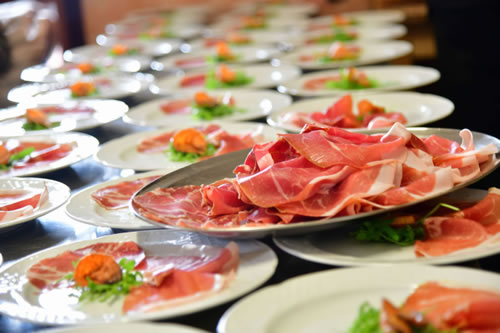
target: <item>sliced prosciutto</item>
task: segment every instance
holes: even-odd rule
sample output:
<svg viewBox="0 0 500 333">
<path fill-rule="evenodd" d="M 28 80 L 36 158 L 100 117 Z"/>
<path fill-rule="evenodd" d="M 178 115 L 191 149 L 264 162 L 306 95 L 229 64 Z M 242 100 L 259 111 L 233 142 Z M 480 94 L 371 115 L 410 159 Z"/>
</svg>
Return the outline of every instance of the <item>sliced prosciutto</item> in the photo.
<svg viewBox="0 0 500 333">
<path fill-rule="evenodd" d="M 134 270 L 142 273 L 142 284 L 132 288 L 123 301 L 122 309 L 124 313 L 153 311 L 195 300 L 219 291 L 228 286 L 234 277 L 239 265 L 239 249 L 235 242 L 231 242 L 224 248 L 205 245 L 195 245 L 181 246 L 167 244 L 165 252 L 154 255 L 146 255 L 143 249 L 133 241 L 126 242 L 109 242 L 97 243 L 80 249 L 64 252 L 55 257 L 44 259 L 30 267 L 27 274 L 30 283 L 47 293 L 59 288 L 74 288 L 73 284 L 64 284 L 59 280 L 69 273 L 75 270 L 75 262 L 87 255 L 95 253 L 112 256 L 117 263 L 123 258 L 134 260 L 136 264 Z"/>
<path fill-rule="evenodd" d="M 160 177 L 160 175 L 156 176 L 153 176 L 141 178 L 134 180 L 121 182 L 117 184 L 104 187 L 97 190 L 92 193 L 91 194 L 92 199 L 102 207 L 106 209 L 120 209 L 128 207 L 128 204 L 133 195 L 142 188 Z"/>
<path fill-rule="evenodd" d="M 500 190 L 496 188 L 490 188 L 487 195 L 480 201 L 469 207 L 459 211 L 443 216 L 434 216 L 424 220 L 424 227 L 426 232 L 426 236 L 424 240 L 420 240 L 415 243 L 415 254 L 418 256 L 436 256 L 448 254 L 456 251 L 477 246 L 488 241 L 497 241 L 496 235 L 500 233 Z"/>
<path fill-rule="evenodd" d="M 216 150 L 214 154 L 206 157 L 207 158 L 224 154 L 235 151 L 252 147 L 256 142 L 252 133 L 238 134 L 230 134 L 217 125 L 213 124 L 205 126 L 194 127 L 199 131 L 206 136 L 206 141 L 216 147 Z M 137 151 L 143 153 L 155 153 L 162 152 L 168 149 L 175 135 L 179 131 L 171 131 L 143 139 L 137 146 Z"/>
<path fill-rule="evenodd" d="M 55 287 L 58 281 L 67 274 L 73 271 L 74 267 L 73 263 L 78 261 L 81 258 L 91 253 L 98 253 L 111 255 L 118 261 L 123 258 L 135 261 L 136 265 L 140 264 L 145 257 L 144 251 L 135 243 L 130 241 L 119 243 L 97 243 L 89 246 L 74 250 L 70 250 L 58 255 L 59 256 L 44 259 L 30 267 L 27 273 L 27 277 L 31 283 L 40 289 L 48 287 Z"/>
<path fill-rule="evenodd" d="M 204 74 L 199 74 L 197 75 L 191 75 L 186 76 L 180 81 L 179 86 L 182 87 L 192 87 L 201 86 L 205 84 L 206 75 Z"/>
<path fill-rule="evenodd" d="M 69 155 L 72 151 L 74 147 L 75 143 L 63 143 L 61 144 L 53 142 L 31 141 L 21 141 L 17 139 L 9 139 L 0 143 L 5 147 L 10 155 L 19 153 L 28 148 L 32 148 L 35 150 L 23 159 L 15 162 L 9 167 L 16 169 L 28 168 L 41 166 L 63 158 Z"/>
<path fill-rule="evenodd" d="M 38 189 L 32 188 L 13 190 L 0 190 L 0 223 L 14 220 L 22 216 L 26 216 L 31 214 L 47 201 L 48 195 L 47 187 L 44 184 L 43 188 Z"/>
<path fill-rule="evenodd" d="M 458 332 L 479 332 L 489 333 L 500 332 L 500 293 L 496 292 L 465 288 L 446 287 L 435 282 L 428 282 L 418 287 L 406 300 L 400 310 L 400 314 L 408 318 L 417 318 L 439 329 L 444 330 L 458 329 Z"/>
<path fill-rule="evenodd" d="M 184 100 L 177 100 L 168 102 L 160 105 L 161 110 L 166 114 L 186 114 L 191 113 L 191 105 L 192 101 L 188 99 Z"/>
<path fill-rule="evenodd" d="M 142 271 L 148 282 L 132 289 L 131 293 L 126 296 L 122 308 L 123 312 L 145 312 L 156 311 L 215 293 L 226 287 L 234 276 L 239 263 L 238 246 L 231 241 L 226 248 L 220 249 L 218 253 L 205 256 L 173 256 L 149 257 L 136 269 Z"/>
<path fill-rule="evenodd" d="M 302 127 L 309 124 L 316 125 L 322 125 L 333 126 L 343 128 L 367 128 L 371 129 L 375 128 L 390 127 L 397 122 L 405 124 L 407 121 L 404 115 L 398 112 L 385 112 L 384 108 L 374 106 L 370 102 L 363 100 L 358 103 L 358 108 L 360 111 L 357 115 L 353 111 L 353 103 L 351 95 L 345 95 L 332 105 L 322 112 L 295 112 L 289 113 L 284 116 L 284 120 L 298 127 Z M 362 108 L 366 103 L 370 105 L 368 110 Z M 360 113 L 362 109 L 365 113 Z"/>
<path fill-rule="evenodd" d="M 235 178 L 206 185 L 158 189 L 134 198 L 133 206 L 145 217 L 165 224 L 195 228 L 221 228 L 272 223 L 287 223 L 317 218 L 349 215 L 404 204 L 446 191 L 465 180 L 462 176 L 470 168 L 462 163 L 447 163 L 442 166 L 435 162 L 441 160 L 443 155 L 433 156 L 433 149 L 427 149 L 430 143 L 415 136 L 398 122 L 384 135 L 373 135 L 357 134 L 333 127 L 306 126 L 300 134 L 281 134 L 277 141 L 254 146 L 244 164 L 235 167 Z M 474 149 L 469 137 L 470 131 L 464 129 L 461 133 L 464 140 L 463 145 L 467 155 L 462 155 L 464 160 L 473 155 L 480 171 L 483 163 L 491 159 L 498 148 L 491 144 L 480 149 Z M 446 158 L 451 159 L 450 153 L 445 153 Z"/>
</svg>

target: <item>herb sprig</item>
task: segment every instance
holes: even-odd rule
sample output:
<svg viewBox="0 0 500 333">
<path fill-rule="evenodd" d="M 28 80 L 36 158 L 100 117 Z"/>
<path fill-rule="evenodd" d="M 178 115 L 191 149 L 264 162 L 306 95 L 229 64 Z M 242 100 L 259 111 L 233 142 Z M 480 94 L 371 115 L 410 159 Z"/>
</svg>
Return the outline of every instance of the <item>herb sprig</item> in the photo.
<svg viewBox="0 0 500 333">
<path fill-rule="evenodd" d="M 90 301 L 109 302 L 111 303 L 117 300 L 119 296 L 127 295 L 133 287 L 140 286 L 143 282 L 143 277 L 142 273 L 138 271 L 134 271 L 135 261 L 124 258 L 118 262 L 122 269 L 122 279 L 116 283 L 106 284 L 99 284 L 95 283 L 89 278 L 87 278 L 88 286 L 84 287 L 76 286 L 75 288 L 80 291 L 79 302 Z M 73 281 L 73 272 L 70 272 L 61 279 Z M 72 265 L 76 267 L 77 263 L 75 261 Z"/>
<path fill-rule="evenodd" d="M 236 112 L 246 112 L 246 109 L 238 108 L 234 106 L 226 104 L 221 104 L 211 107 L 207 107 L 201 106 L 195 103 L 192 107 L 192 114 L 193 118 L 203 120 L 211 120 L 215 118 L 226 116 L 230 115 Z"/>
<path fill-rule="evenodd" d="M 212 144 L 208 143 L 207 145 L 207 149 L 204 154 L 188 153 L 179 151 L 174 148 L 172 143 L 170 143 L 169 148 L 165 152 L 167 156 L 171 161 L 178 162 L 196 162 L 199 158 L 204 157 L 211 156 L 216 153 L 217 148 Z"/>
<path fill-rule="evenodd" d="M 376 242 L 383 242 L 395 244 L 401 246 L 409 246 L 415 244 L 416 240 L 422 239 L 425 237 L 424 220 L 436 213 L 437 210 L 442 207 L 459 212 L 460 208 L 444 203 L 439 203 L 425 215 L 414 223 L 402 226 L 394 226 L 393 224 L 396 218 L 381 218 L 371 221 L 366 221 L 362 223 L 359 229 L 351 233 L 351 236 L 357 240 L 361 241 Z"/>
</svg>

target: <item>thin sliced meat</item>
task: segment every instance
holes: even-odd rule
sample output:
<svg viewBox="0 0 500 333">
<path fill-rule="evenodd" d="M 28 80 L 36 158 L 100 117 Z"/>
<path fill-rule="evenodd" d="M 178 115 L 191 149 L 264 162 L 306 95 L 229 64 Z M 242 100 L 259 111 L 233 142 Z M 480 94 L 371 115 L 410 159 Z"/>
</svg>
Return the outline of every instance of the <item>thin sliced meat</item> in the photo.
<svg viewBox="0 0 500 333">
<path fill-rule="evenodd" d="M 156 273 L 156 280 L 154 284 L 145 283 L 138 287 L 133 288 L 124 301 L 122 309 L 124 313 L 143 312 L 155 311 L 207 296 L 224 288 L 234 276 L 239 261 L 238 246 L 232 241 L 226 248 L 222 249 L 217 256 L 199 257 L 187 256 L 175 257 L 153 257 L 137 269 L 143 270 L 145 276 L 149 277 L 151 272 Z"/>
<path fill-rule="evenodd" d="M 54 161 L 59 160 L 69 155 L 72 151 L 76 143 L 69 143 L 57 144 L 51 143 L 29 142 L 23 142 L 10 152 L 14 153 L 19 152 L 25 149 L 30 147 L 34 147 L 35 151 L 30 154 L 25 160 L 15 163 L 12 168 L 17 169 L 27 168 L 31 167 L 35 167 L 49 163 Z"/>
<path fill-rule="evenodd" d="M 179 59 L 175 61 L 175 65 L 177 66 L 186 67 L 198 67 L 205 64 L 206 63 L 206 59 L 203 57 L 194 57 L 190 58 L 184 59 Z"/>
<path fill-rule="evenodd" d="M 97 243 L 86 247 L 71 251 L 67 251 L 54 257 L 44 259 L 30 267 L 27 273 L 27 277 L 31 284 L 35 285 L 37 288 L 42 289 L 56 284 L 56 282 L 74 269 L 73 263 L 77 262 L 79 259 L 91 253 L 100 253 L 110 255 L 118 261 L 122 258 L 135 261 L 137 266 L 145 257 L 144 251 L 134 242 L 129 241 L 119 243 L 115 242 L 107 243 Z"/>
<path fill-rule="evenodd" d="M 67 114 L 82 113 L 91 114 L 96 112 L 97 111 L 93 108 L 88 106 L 80 105 L 76 105 L 78 106 L 68 108 L 60 106 L 50 106 L 42 108 L 42 111 L 49 114 Z"/>
<path fill-rule="evenodd" d="M 160 177 L 160 175 L 156 176 L 153 176 L 141 178 L 134 180 L 121 182 L 117 184 L 101 188 L 91 193 L 91 197 L 102 207 L 106 209 L 119 209 L 128 207 L 129 202 L 133 195 L 142 188 Z"/>
<path fill-rule="evenodd" d="M 187 100 L 176 100 L 165 103 L 160 105 L 161 110 L 165 113 L 168 114 L 186 114 L 190 113 L 192 109 L 191 106 L 192 101 L 189 99 L 185 99 Z"/>
<path fill-rule="evenodd" d="M 489 188 L 487 196 L 474 205 L 458 212 L 452 214 L 453 217 L 462 218 L 473 220 L 483 225 L 490 234 L 495 234 L 500 232 L 500 190 L 497 188 Z"/>
<path fill-rule="evenodd" d="M 135 198 L 134 205 L 142 216 L 165 224 L 195 228 L 223 228 L 270 223 L 291 223 L 315 218 L 351 215 L 407 203 L 445 192 L 463 180 L 463 165 L 455 169 L 455 164 L 440 166 L 434 163 L 449 153 L 433 156 L 437 148 L 408 131 L 401 123 L 395 123 L 385 135 L 368 135 L 350 132 L 339 128 L 313 125 L 306 125 L 300 134 L 282 134 L 277 141 L 255 145 L 243 164 L 237 166 L 234 170 L 235 178 L 204 186 L 189 186 L 166 189 L 158 189 Z M 482 160 L 489 162 L 493 157 L 493 149 L 487 148 L 476 150 L 468 131 L 462 131 L 464 149 L 448 141 L 433 140 L 447 151 L 454 150 L 466 153 L 472 156 L 485 156 L 477 160 L 480 169 Z"/>
<path fill-rule="evenodd" d="M 199 75 L 194 75 L 186 76 L 180 81 L 179 86 L 182 87 L 187 87 L 200 86 L 204 84 L 205 83 L 206 75 L 204 74 L 197 74 Z"/>
<path fill-rule="evenodd" d="M 396 123 L 406 124 L 407 120 L 403 114 L 398 112 L 392 112 L 390 113 L 378 114 L 374 117 L 369 117 L 371 118 L 366 117 L 363 124 L 365 128 L 372 129 L 379 128 L 390 127 Z"/>
<path fill-rule="evenodd" d="M 0 222 L 5 222 L 14 220 L 22 216 L 30 215 L 48 200 L 48 191 L 45 185 L 40 189 L 28 188 L 21 190 L 4 190 L 0 191 Z"/>
<path fill-rule="evenodd" d="M 438 329 L 445 330 L 456 328 L 461 332 L 496 332 L 500 331 L 500 294 L 494 292 L 478 290 L 466 288 L 455 288 L 443 286 L 435 282 L 428 282 L 418 287 L 407 299 L 402 307 L 401 312 L 408 317 L 416 317 L 418 313 L 428 322 Z"/>
<path fill-rule="evenodd" d="M 426 237 L 424 241 L 417 240 L 415 244 L 415 253 L 418 257 L 429 256 L 438 256 L 445 255 L 463 249 L 477 246 L 488 239 L 488 233 L 482 225 L 472 220 L 462 218 L 448 217 L 432 217 L 425 219 L 424 224 L 426 232 Z"/>
<path fill-rule="evenodd" d="M 326 89 L 325 84 L 330 81 L 337 81 L 341 79 L 340 75 L 335 75 L 333 76 L 328 76 L 315 79 L 311 79 L 305 82 L 304 81 L 303 87 L 304 89 L 311 90 Z"/>
</svg>

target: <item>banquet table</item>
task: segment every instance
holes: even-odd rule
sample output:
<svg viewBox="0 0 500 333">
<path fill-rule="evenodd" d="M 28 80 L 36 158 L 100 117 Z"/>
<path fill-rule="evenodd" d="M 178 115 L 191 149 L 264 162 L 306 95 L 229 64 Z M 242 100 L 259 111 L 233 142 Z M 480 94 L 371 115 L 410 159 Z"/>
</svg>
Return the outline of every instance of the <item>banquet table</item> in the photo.
<svg viewBox="0 0 500 333">
<path fill-rule="evenodd" d="M 81 223 L 73 220 L 64 213 L 64 206 L 54 211 L 33 221 L 23 224 L 14 230 L 0 233 L 0 251 L 5 259 L 2 269 L 12 264 L 17 260 L 36 252 L 51 247 L 75 241 L 93 239 L 103 236 L 126 231 L 102 227 L 97 227 Z M 111 179 L 132 174 L 133 170 L 125 170 L 115 169 L 101 165 L 91 157 L 67 168 L 42 175 L 42 177 L 56 180 L 65 183 L 75 193 L 89 186 Z M 310 262 L 297 258 L 286 253 L 275 246 L 271 238 L 267 237 L 261 240 L 274 250 L 278 257 L 279 262 L 275 274 L 262 287 L 279 283 L 291 278 L 308 273 L 339 268 Z M 200 312 L 167 320 L 170 322 L 179 323 L 196 327 L 212 332 L 216 331 L 217 323 L 222 314 L 237 300 Z M 96 137 L 101 144 L 130 133 L 149 129 L 124 123 L 121 119 L 85 132 Z M 0 332 L 30 332 L 39 330 L 46 327 L 0 315 Z M 500 255 L 495 255 L 482 259 L 465 262 L 458 265 L 500 273 Z M 140 103 L 157 97 L 147 92 L 124 100 L 131 107 Z M 486 189 L 494 184 L 490 183 L 491 175 L 474 187 Z M 258 121 L 265 122 L 264 118 Z"/>
</svg>

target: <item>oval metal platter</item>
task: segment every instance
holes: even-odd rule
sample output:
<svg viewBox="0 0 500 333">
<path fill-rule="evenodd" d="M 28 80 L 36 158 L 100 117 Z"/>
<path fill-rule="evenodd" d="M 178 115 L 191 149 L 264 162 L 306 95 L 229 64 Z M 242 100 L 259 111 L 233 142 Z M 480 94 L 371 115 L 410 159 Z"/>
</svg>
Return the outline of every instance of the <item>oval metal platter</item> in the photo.
<svg viewBox="0 0 500 333">
<path fill-rule="evenodd" d="M 132 199 L 130 206 L 136 216 L 157 226 L 182 230 L 195 231 L 212 236 L 227 238 L 260 238 L 270 235 L 280 236 L 304 234 L 333 228 L 345 225 L 359 219 L 363 219 L 371 216 L 389 212 L 418 204 L 458 190 L 468 186 L 480 180 L 496 169 L 500 164 L 500 152 L 493 159 L 482 165 L 483 170 L 477 177 L 467 182 L 457 185 L 449 190 L 433 194 L 421 199 L 405 204 L 354 215 L 321 219 L 287 224 L 272 224 L 260 226 L 227 228 L 193 228 L 173 226 L 157 222 L 144 217 L 137 211 Z M 167 174 L 146 186 L 136 193 L 133 198 L 159 188 L 174 187 L 179 186 L 208 184 L 224 178 L 231 178 L 235 175 L 232 172 L 236 166 L 243 163 L 250 149 L 246 149 L 205 160 Z M 410 128 L 409 130 L 419 137 L 426 137 L 434 134 L 452 140 L 462 142 L 459 134 L 460 130 L 439 128 Z M 476 149 L 492 143 L 500 149 L 500 140 L 492 136 L 477 132 L 472 132 Z"/>
</svg>

